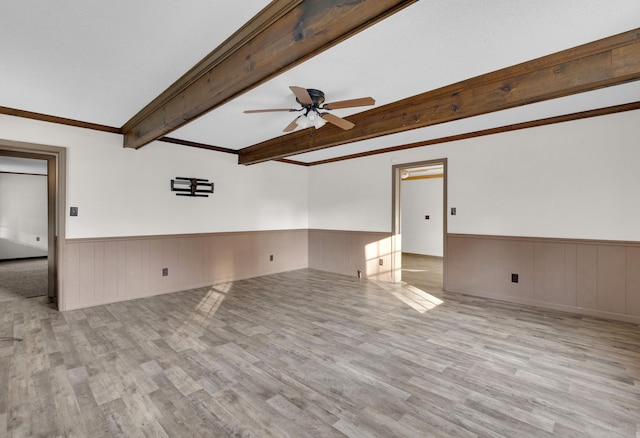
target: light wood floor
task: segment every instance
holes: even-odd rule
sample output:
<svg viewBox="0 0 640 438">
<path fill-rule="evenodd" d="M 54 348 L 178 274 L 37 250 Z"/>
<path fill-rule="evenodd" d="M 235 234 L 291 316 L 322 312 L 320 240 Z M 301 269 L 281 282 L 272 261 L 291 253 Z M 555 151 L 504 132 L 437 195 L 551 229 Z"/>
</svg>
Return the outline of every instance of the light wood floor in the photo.
<svg viewBox="0 0 640 438">
<path fill-rule="evenodd" d="M 424 291 L 436 296 L 442 297 L 443 291 L 443 257 L 428 256 L 406 253 L 402 253 L 402 281 L 419 288 Z"/>
<path fill-rule="evenodd" d="M 118 436 L 371 437 L 640 437 L 640 327 L 446 293 L 437 298 L 413 286 L 391 285 L 310 270 L 301 270 L 201 289 L 63 313 L 50 309 L 41 298 L 0 303 L 0 336 L 16 336 L 23 341 L 0 341 L 0 436 Z"/>
</svg>

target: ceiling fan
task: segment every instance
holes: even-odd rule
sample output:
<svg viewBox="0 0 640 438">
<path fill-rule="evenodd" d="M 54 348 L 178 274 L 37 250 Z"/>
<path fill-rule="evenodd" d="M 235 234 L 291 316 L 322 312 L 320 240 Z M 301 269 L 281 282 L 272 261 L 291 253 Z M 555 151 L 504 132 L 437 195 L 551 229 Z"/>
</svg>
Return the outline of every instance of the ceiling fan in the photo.
<svg viewBox="0 0 640 438">
<path fill-rule="evenodd" d="M 294 94 L 297 102 L 302 106 L 298 109 L 273 109 L 247 110 L 243 113 L 284 112 L 303 112 L 303 114 L 297 117 L 282 131 L 289 132 L 299 127 L 305 128 L 310 127 L 320 128 L 327 122 L 346 130 L 353 128 L 355 125 L 351 122 L 327 112 L 322 112 L 325 110 L 330 110 L 355 107 L 375 104 L 375 100 L 370 97 L 360 98 L 340 101 L 329 103 L 324 103 L 325 97 L 322 91 L 314 89 L 306 89 L 302 87 L 290 86 L 290 88 Z"/>
</svg>

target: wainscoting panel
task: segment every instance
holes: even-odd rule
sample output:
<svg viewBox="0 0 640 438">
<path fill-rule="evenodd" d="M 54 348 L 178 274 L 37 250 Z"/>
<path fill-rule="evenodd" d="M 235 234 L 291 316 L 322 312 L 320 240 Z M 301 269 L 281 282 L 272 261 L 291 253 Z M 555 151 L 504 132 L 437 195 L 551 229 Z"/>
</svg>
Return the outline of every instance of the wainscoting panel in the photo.
<svg viewBox="0 0 640 438">
<path fill-rule="evenodd" d="M 69 310 L 172 292 L 308 267 L 308 230 L 265 231 L 205 234 L 178 236 L 156 236 L 91 239 L 66 239 L 65 266 L 65 281 L 60 296 L 60 310 Z M 163 268 L 169 269 L 167 277 L 162 275 Z"/>
<path fill-rule="evenodd" d="M 546 242 L 535 242 L 534 247 L 534 277 L 533 281 L 534 293 L 533 299 L 542 302 L 555 302 L 564 305 L 577 307 L 576 284 L 576 245 Z"/>
<path fill-rule="evenodd" d="M 598 245 L 598 252 L 597 281 L 597 309 L 607 312 L 618 313 L 622 314 L 626 313 L 626 256 L 627 248 L 623 247 L 606 245 Z"/>
<path fill-rule="evenodd" d="M 640 242 L 584 241 L 580 240 L 448 234 L 447 238 L 448 250 L 446 270 L 448 290 L 577 313 L 640 323 Z M 511 282 L 511 274 L 518 274 L 518 283 Z"/>
<path fill-rule="evenodd" d="M 626 278 L 627 285 L 626 304 L 627 312 L 634 315 L 640 315 L 640 248 L 633 247 L 627 249 L 627 266 L 631 269 L 627 269 Z"/>
<path fill-rule="evenodd" d="M 597 245 L 589 244 L 577 244 L 576 290 L 580 292 L 577 295 L 577 307 L 589 309 L 597 309 L 597 276 L 598 256 Z"/>
<path fill-rule="evenodd" d="M 391 233 L 310 229 L 309 234 L 309 268 L 353 276 L 357 276 L 358 271 L 362 272 L 362 277 L 384 281 L 393 281 L 393 267 L 394 263 L 392 255 Z"/>
</svg>

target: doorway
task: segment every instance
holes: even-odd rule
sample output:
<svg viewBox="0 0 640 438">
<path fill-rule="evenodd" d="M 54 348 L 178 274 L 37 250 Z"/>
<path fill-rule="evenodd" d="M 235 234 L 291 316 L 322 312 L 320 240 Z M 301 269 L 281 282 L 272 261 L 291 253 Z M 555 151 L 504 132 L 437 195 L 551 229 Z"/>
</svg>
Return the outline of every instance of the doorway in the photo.
<svg viewBox="0 0 640 438">
<path fill-rule="evenodd" d="M 62 269 L 61 262 L 64 249 L 64 223 L 66 164 L 66 152 L 65 148 L 5 140 L 0 140 L 0 156 L 42 160 L 46 161 L 47 177 L 47 242 L 46 246 L 47 264 L 47 296 L 50 302 L 59 308 L 60 304 L 58 291 L 62 280 L 60 273 Z"/>
<path fill-rule="evenodd" d="M 48 294 L 48 219 L 47 160 L 0 155 L 0 301 L 4 301 L 22 298 L 32 298 Z"/>
<path fill-rule="evenodd" d="M 446 289 L 446 267 L 447 247 L 446 243 L 447 227 L 447 158 L 393 165 L 393 200 L 392 227 L 394 239 L 394 260 L 397 265 L 394 271 L 397 276 L 394 281 L 404 281 L 422 289 L 427 289 L 431 292 L 440 293 Z M 431 203 L 419 198 L 431 197 Z"/>
</svg>

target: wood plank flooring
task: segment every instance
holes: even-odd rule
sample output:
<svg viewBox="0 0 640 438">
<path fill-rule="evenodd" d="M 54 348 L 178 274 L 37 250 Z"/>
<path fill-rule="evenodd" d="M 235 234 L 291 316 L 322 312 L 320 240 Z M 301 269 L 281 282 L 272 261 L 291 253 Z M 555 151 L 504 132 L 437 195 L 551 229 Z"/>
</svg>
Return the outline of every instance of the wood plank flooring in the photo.
<svg viewBox="0 0 640 438">
<path fill-rule="evenodd" d="M 172 294 L 62 313 L 52 310 L 42 298 L 0 302 L 0 336 L 18 337 L 23 341 L 0 341 L 0 436 L 139 437 L 560 437 L 640 437 L 640 328 L 636 325 L 607 321 L 447 293 L 437 297 L 414 286 L 385 284 L 311 270 L 301 270 Z"/>
<path fill-rule="evenodd" d="M 443 257 L 421 255 L 408 253 L 402 253 L 402 281 L 414 286 L 435 296 L 442 297 L 443 279 Z"/>
</svg>

